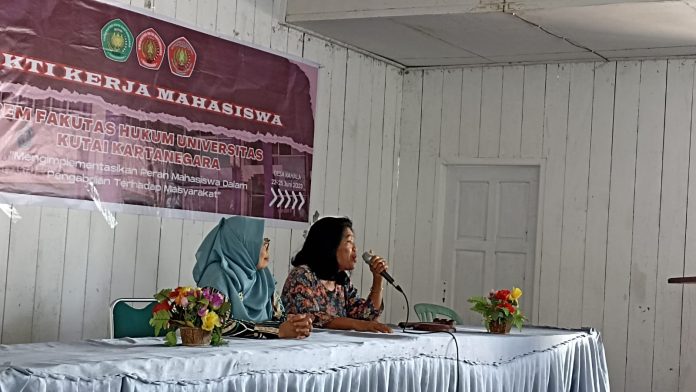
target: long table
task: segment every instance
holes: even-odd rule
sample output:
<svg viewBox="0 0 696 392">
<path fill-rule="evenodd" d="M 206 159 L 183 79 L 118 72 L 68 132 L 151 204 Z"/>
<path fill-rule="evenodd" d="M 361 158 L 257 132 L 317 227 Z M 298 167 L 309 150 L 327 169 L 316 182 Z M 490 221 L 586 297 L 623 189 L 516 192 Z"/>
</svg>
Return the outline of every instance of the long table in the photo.
<svg viewBox="0 0 696 392">
<path fill-rule="evenodd" d="M 305 391 L 461 391 L 570 391 L 599 392 L 610 391 L 602 338 L 596 330 L 568 330 L 530 327 L 504 335 L 488 335 L 481 327 L 458 326 L 454 337 L 443 333 L 418 335 L 406 333 L 381 334 L 341 331 L 315 330 L 309 338 L 302 340 L 267 340 L 229 339 L 227 345 L 219 347 L 165 347 L 160 338 L 86 340 L 72 343 L 45 343 L 0 345 L 0 391 Z"/>
</svg>

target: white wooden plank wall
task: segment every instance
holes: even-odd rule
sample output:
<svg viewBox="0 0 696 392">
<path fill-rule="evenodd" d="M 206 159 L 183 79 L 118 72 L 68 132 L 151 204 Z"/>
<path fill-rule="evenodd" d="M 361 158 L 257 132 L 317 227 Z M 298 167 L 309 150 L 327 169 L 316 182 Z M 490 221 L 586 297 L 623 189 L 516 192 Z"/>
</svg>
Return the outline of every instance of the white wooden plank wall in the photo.
<svg viewBox="0 0 696 392">
<path fill-rule="evenodd" d="M 387 250 L 388 258 L 393 266 L 395 262 L 395 243 L 397 196 L 400 161 L 400 122 L 402 99 L 403 77 L 393 66 L 387 66 L 386 70 L 383 129 L 382 140 L 380 185 L 379 216 L 377 239 L 379 249 Z M 394 301 L 402 301 L 400 294 L 391 289 L 387 289 L 384 296 L 385 308 L 385 319 L 389 321 L 396 320 L 391 314 Z"/>
<path fill-rule="evenodd" d="M 413 281 L 409 278 L 413 275 L 414 257 L 415 219 L 418 172 L 419 146 L 421 126 L 421 107 L 423 103 L 423 88 L 424 78 L 423 71 L 406 71 L 403 80 L 402 108 L 399 145 L 398 192 L 396 203 L 394 251 L 390 266 L 391 274 L 400 284 L 405 293 L 411 301 L 410 305 L 415 304 L 415 298 L 411 295 Z M 395 298 L 396 294 L 390 294 L 391 298 L 390 315 L 391 320 L 401 321 L 406 319 L 407 315 L 405 303 L 402 298 Z M 426 259 L 421 263 L 427 263 Z"/>
<path fill-rule="evenodd" d="M 34 295 L 34 305 L 32 325 L 32 340 L 37 341 L 54 341 L 58 339 L 58 330 L 53 327 L 59 323 L 60 315 L 60 297 L 55 294 L 62 291 L 63 275 L 64 271 L 61 264 L 66 244 L 65 239 L 67 228 L 67 219 L 68 209 L 44 208 L 42 209 L 37 260 L 36 278 L 37 284 Z"/>
<path fill-rule="evenodd" d="M 112 278 L 114 239 L 114 230 L 106 222 L 100 213 L 95 211 L 91 213 L 89 234 L 87 246 L 88 245 L 86 279 L 84 297 L 82 338 L 99 338 L 108 335 L 108 308 L 110 301 L 110 290 Z"/>
<path fill-rule="evenodd" d="M 435 293 L 435 286 L 426 283 L 434 281 L 436 269 L 432 267 L 431 252 L 432 237 L 435 232 L 433 219 L 435 199 L 436 160 L 440 153 L 441 125 L 443 98 L 442 94 L 444 78 L 443 71 L 425 71 L 423 79 L 423 104 L 421 116 L 421 129 L 426 130 L 420 136 L 417 177 L 416 207 L 415 214 L 415 231 L 413 246 L 413 268 L 411 276 L 412 291 L 409 297 L 412 306 L 417 303 L 416 299 L 432 297 Z"/>
<path fill-rule="evenodd" d="M 546 76 L 546 87 L 542 154 L 547 160 L 545 179 L 545 189 L 539 191 L 543 193 L 544 206 L 538 209 L 543 211 L 542 223 L 541 258 L 538 262 L 540 266 L 540 281 L 545 283 L 539 286 L 538 295 L 538 304 L 536 308 L 537 322 L 546 325 L 552 325 L 558 323 L 558 309 L 560 289 L 559 285 L 560 279 L 563 202 L 563 192 L 565 184 L 565 163 L 568 117 L 568 101 L 570 86 L 570 71 L 571 65 L 566 64 L 548 66 Z"/>
<path fill-rule="evenodd" d="M 459 140 L 459 155 L 465 157 L 477 157 L 479 149 L 479 130 L 481 123 L 482 76 L 483 74 L 482 69 L 478 68 L 462 69 L 462 81 L 460 121 L 459 131 L 460 135 Z M 449 131 L 444 130 L 445 134 Z M 456 106 L 453 110 L 456 110 Z"/>
<path fill-rule="evenodd" d="M 202 239 L 218 223 L 117 213 L 117 227 L 109 227 L 99 212 L 68 209 L 16 206 L 17 214 L 0 213 L 0 343 L 11 343 L 108 337 L 108 303 L 119 297 L 149 297 L 161 288 L 194 284 L 191 274 L 197 249 Z M 402 74 L 399 68 L 280 24 L 286 6 L 283 0 L 122 0 L 124 4 L 137 8 L 150 8 L 158 15 L 179 20 L 205 31 L 311 60 L 320 64 L 315 124 L 315 143 L 310 211 L 326 215 L 348 214 L 355 221 L 358 244 L 370 247 L 391 261 L 397 181 L 401 108 Z M 272 271 L 281 287 L 287 277 L 291 258 L 304 242 L 303 231 L 268 227 L 266 235 L 272 239 Z M 369 272 L 361 263 L 352 280 L 366 294 L 371 283 Z M 384 299 L 388 316 L 391 297 Z"/>
<path fill-rule="evenodd" d="M 369 173 L 368 169 L 370 148 L 371 112 L 372 101 L 370 96 L 361 98 L 358 107 L 358 115 L 354 168 L 354 172 L 363 174 L 355 177 L 345 175 L 341 178 L 352 178 L 353 183 L 347 188 L 342 189 L 342 194 L 353 194 L 352 213 L 346 214 L 353 218 L 354 230 L 357 234 L 356 245 L 358 249 L 364 249 L 366 242 L 366 211 L 369 198 L 375 198 L 379 193 L 368 194 L 368 181 Z M 371 91 L 373 84 L 373 77 L 372 60 L 365 56 L 361 56 L 360 70 L 359 91 Z M 352 275 L 356 281 L 360 280 L 361 284 L 366 283 L 368 290 L 372 281 L 369 269 L 359 256 L 356 267 Z"/>
<path fill-rule="evenodd" d="M 696 127 L 693 120 L 696 113 L 694 74 L 696 61 L 691 59 L 562 64 L 407 71 L 404 77 L 400 135 L 400 161 L 393 270 L 412 302 L 442 303 L 448 285 L 431 272 L 438 239 L 423 234 L 440 224 L 432 212 L 433 171 L 441 158 L 480 158 L 504 160 L 526 158 L 546 160 L 539 219 L 543 225 L 535 286 L 533 323 L 569 327 L 592 326 L 603 333 L 612 391 L 692 391 L 696 376 L 696 286 L 667 284 L 668 277 L 696 274 L 696 184 Z M 401 301 L 392 301 L 392 321 L 404 320 L 405 314 Z"/>
<path fill-rule="evenodd" d="M 586 226 L 592 230 L 586 230 L 584 269 L 583 279 L 582 320 L 582 325 L 603 326 L 606 257 L 607 244 L 606 239 L 608 220 L 613 121 L 614 95 L 616 68 L 616 63 L 596 65 L 593 94 L 592 129 L 590 145 L 587 214 L 587 221 Z"/>
<path fill-rule="evenodd" d="M 90 226 L 91 212 L 82 210 L 69 210 L 68 214 L 65 247 L 65 260 L 59 264 L 63 265 L 63 274 L 62 291 L 58 293 L 60 300 L 60 320 L 58 325 L 52 325 L 58 332 L 58 340 L 65 341 L 73 341 L 81 339 L 83 330 L 84 296 L 86 284 L 88 253 L 89 247 L 85 245 L 85 239 L 90 237 Z"/>
<path fill-rule="evenodd" d="M 640 63 L 629 62 L 617 65 L 613 140 L 612 149 L 612 162 L 610 178 L 610 196 L 607 247 L 607 255 L 604 318 L 602 331 L 604 335 L 612 385 L 618 390 L 624 390 L 628 312 L 628 294 L 630 279 L 633 222 L 636 154 L 640 81 Z"/>
<path fill-rule="evenodd" d="M 626 390 L 640 390 L 652 382 L 651 364 L 643 359 L 652 356 L 652 344 L 654 337 L 655 304 L 658 246 L 660 227 L 659 217 L 660 207 L 665 111 L 665 98 L 667 61 L 647 61 L 642 63 L 641 72 L 639 114 L 636 155 L 634 203 L 634 221 L 630 271 L 627 348 Z"/>
<path fill-rule="evenodd" d="M 506 67 L 503 71 L 503 86 L 501 107 L 506 109 L 501 111 L 500 149 L 499 158 L 519 158 L 521 153 L 522 128 L 524 68 L 520 66 L 515 67 Z"/>
<path fill-rule="evenodd" d="M 566 170 L 565 177 L 573 180 L 565 181 L 563 193 L 563 207 L 560 267 L 563 272 L 560 274 L 558 300 L 558 326 L 568 327 L 580 324 L 582 313 L 582 302 L 577 300 L 574 293 L 581 292 L 583 284 L 583 264 L 585 245 L 587 198 L 592 109 L 594 64 L 571 64 L 569 104 L 568 119 L 568 129 L 565 162 Z"/>
<path fill-rule="evenodd" d="M 696 273 L 696 207 L 696 154 L 694 125 L 694 60 L 561 64 L 407 71 L 403 76 L 400 69 L 341 46 L 279 24 L 285 9 L 284 0 L 123 0 L 135 7 L 154 7 L 154 13 L 195 25 L 201 29 L 313 60 L 320 64 L 313 173 L 310 209 L 324 215 L 348 214 L 354 221 L 359 245 L 387 256 L 392 273 L 413 303 L 440 302 L 447 294 L 447 282 L 439 282 L 439 263 L 433 261 L 437 247 L 436 178 L 440 158 L 545 159 L 543 203 L 539 210 L 542 227 L 534 297 L 533 323 L 571 327 L 592 326 L 603 332 L 613 391 L 690 391 L 696 379 L 696 319 L 696 287 L 665 284 L 668 277 Z M 216 223 L 119 214 L 116 229 L 109 228 L 99 212 L 19 206 L 14 214 L 0 214 L 0 294 L 0 338 L 2 343 L 106 337 L 109 302 L 119 296 L 150 296 L 158 288 L 190 283 L 197 245 Z M 303 230 L 268 228 L 267 235 L 272 238 L 272 271 L 281 286 L 287 276 L 290 259 L 303 243 Z M 403 321 L 407 315 L 401 294 L 385 289 L 386 321 Z M 364 294 L 370 289 L 370 272 L 360 264 L 352 280 Z"/>
<path fill-rule="evenodd" d="M 689 144 L 695 135 L 693 94 L 694 84 L 694 60 L 675 60 L 668 63 L 667 93 L 666 97 L 662 189 L 662 200 L 660 212 L 660 226 L 656 281 L 655 304 L 654 350 L 652 369 L 652 382 L 653 390 L 671 390 L 688 391 L 693 389 L 694 371 L 694 361 L 689 362 L 691 353 L 685 353 L 685 358 L 680 360 L 680 351 L 693 347 L 696 337 L 693 333 L 693 325 L 689 326 L 689 320 L 683 316 L 694 310 L 687 307 L 689 303 L 693 304 L 696 297 L 696 292 L 693 288 L 680 285 L 663 285 L 666 278 L 694 272 L 693 265 L 694 256 L 692 244 L 685 250 L 686 245 L 685 240 L 695 226 L 687 226 L 687 216 L 692 216 L 696 203 L 687 204 L 696 195 L 691 188 L 696 178 L 689 168 L 695 162 L 687 158 L 696 150 L 696 144 Z M 690 267 L 684 260 L 690 260 Z"/>
<path fill-rule="evenodd" d="M 120 213 L 116 215 L 118 224 L 115 228 L 114 235 L 114 239 L 113 262 L 111 270 L 111 287 L 110 298 L 134 297 L 136 255 L 138 239 L 138 216 Z"/>
<path fill-rule="evenodd" d="M 696 384 L 696 339 L 693 338 L 696 334 L 696 286 L 683 287 L 682 326 L 680 354 L 680 366 L 679 389 L 684 392 Z M 689 73 L 682 81 L 687 91 L 674 95 L 679 98 L 667 104 L 668 115 L 673 114 L 675 109 L 682 116 L 687 116 L 690 110 L 692 119 L 696 114 L 696 107 L 692 102 L 694 96 L 693 92 L 696 88 L 693 84 L 694 60 L 677 63 L 676 70 L 680 73 Z M 692 276 L 696 275 L 696 229 L 696 209 L 688 208 L 686 216 L 687 221 L 686 248 L 683 273 Z M 686 121 L 682 118 L 678 123 L 681 130 L 680 134 L 685 135 L 690 141 L 685 140 L 683 144 L 696 145 L 696 132 L 690 132 L 690 121 Z M 689 166 L 686 175 L 690 178 L 696 178 L 696 148 L 689 148 Z M 689 181 L 687 191 L 687 203 L 691 202 L 692 207 L 696 201 L 696 181 Z M 679 266 L 676 262 L 672 268 L 679 270 Z M 690 85 L 692 89 L 692 94 L 687 93 Z M 675 65 L 671 64 L 669 70 L 673 70 Z"/>
<path fill-rule="evenodd" d="M 386 65 L 375 64 L 376 66 L 371 87 L 373 99 L 369 108 L 370 116 L 369 138 L 365 152 L 368 156 L 365 160 L 368 174 L 365 192 L 362 198 L 365 204 L 364 223 L 362 249 L 373 249 L 377 252 L 387 255 L 389 251 L 388 243 L 380 243 L 377 235 L 380 228 L 379 221 L 382 217 L 380 213 L 381 193 L 382 159 L 385 99 L 383 99 L 386 88 Z M 368 268 L 363 268 L 362 281 L 362 288 L 371 288 L 371 274 Z M 385 209 L 387 221 L 389 222 L 390 209 Z M 391 160 L 387 166 L 391 167 Z M 386 228 L 388 234 L 390 229 Z"/>
<path fill-rule="evenodd" d="M 9 236 L 8 263 L 6 279 L 6 286 L 5 307 L 3 323 L 3 342 L 24 342 L 30 340 L 33 327 L 34 296 L 36 285 L 36 275 L 38 244 L 38 232 L 36 228 L 40 226 L 41 209 L 37 207 L 28 207 L 21 210 L 22 218 L 11 224 Z"/>
</svg>

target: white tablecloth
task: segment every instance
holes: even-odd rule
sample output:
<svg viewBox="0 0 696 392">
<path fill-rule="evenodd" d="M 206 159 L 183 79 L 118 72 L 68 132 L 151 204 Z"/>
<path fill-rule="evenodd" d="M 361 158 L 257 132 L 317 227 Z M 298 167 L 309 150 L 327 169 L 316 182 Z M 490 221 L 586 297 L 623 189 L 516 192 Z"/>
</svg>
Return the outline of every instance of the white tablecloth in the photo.
<svg viewBox="0 0 696 392">
<path fill-rule="evenodd" d="M 266 340 L 230 339 L 225 347 L 165 347 L 160 338 L 92 340 L 69 343 L 43 343 L 0 346 L 0 391 L 331 391 L 568 391 L 601 392 L 609 390 L 607 367 L 601 338 L 595 330 L 564 330 L 544 328 L 525 328 L 521 333 L 515 330 L 509 335 L 489 335 L 482 328 L 458 326 L 455 334 L 459 350 L 459 362 L 456 361 L 456 348 L 451 336 L 443 333 L 422 335 L 395 333 L 390 335 L 382 334 L 317 330 L 306 340 Z"/>
</svg>

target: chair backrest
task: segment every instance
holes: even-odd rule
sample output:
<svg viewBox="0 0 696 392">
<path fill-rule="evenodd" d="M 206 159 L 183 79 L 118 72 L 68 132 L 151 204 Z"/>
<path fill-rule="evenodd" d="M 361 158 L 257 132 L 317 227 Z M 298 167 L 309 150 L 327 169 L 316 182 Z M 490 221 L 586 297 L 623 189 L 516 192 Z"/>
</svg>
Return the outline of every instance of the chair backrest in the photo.
<svg viewBox="0 0 696 392">
<path fill-rule="evenodd" d="M 112 302 L 110 308 L 110 338 L 133 337 L 148 337 L 155 336 L 153 327 L 149 325 L 149 321 L 152 316 L 152 310 L 157 302 L 152 298 L 121 298 Z M 135 303 L 145 304 L 141 307 L 130 306 Z"/>
<path fill-rule="evenodd" d="M 423 303 L 419 303 L 414 305 L 414 309 L 420 321 L 425 322 L 432 322 L 434 318 L 438 315 L 442 315 L 447 317 L 452 320 L 454 320 L 456 324 L 463 324 L 461 317 L 453 310 L 447 307 L 435 304 Z"/>
</svg>

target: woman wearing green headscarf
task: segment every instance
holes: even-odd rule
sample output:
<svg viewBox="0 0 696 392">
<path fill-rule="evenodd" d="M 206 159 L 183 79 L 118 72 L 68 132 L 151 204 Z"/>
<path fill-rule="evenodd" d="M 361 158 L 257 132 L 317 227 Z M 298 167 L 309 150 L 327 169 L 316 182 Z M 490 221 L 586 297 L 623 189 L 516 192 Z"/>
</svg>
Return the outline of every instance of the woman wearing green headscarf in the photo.
<svg viewBox="0 0 696 392">
<path fill-rule="evenodd" d="M 197 261 L 192 273 L 198 287 L 210 287 L 219 291 L 229 299 L 232 313 L 230 322 L 223 327 L 223 334 L 229 336 L 259 338 L 302 338 L 308 336 L 311 330 L 311 319 L 309 315 L 291 315 L 286 318 L 279 296 L 275 291 L 275 280 L 267 268 L 269 260 L 269 240 L 263 238 L 264 220 L 236 216 L 228 218 L 223 218 L 215 228 L 205 237 L 196 254 Z"/>
</svg>

